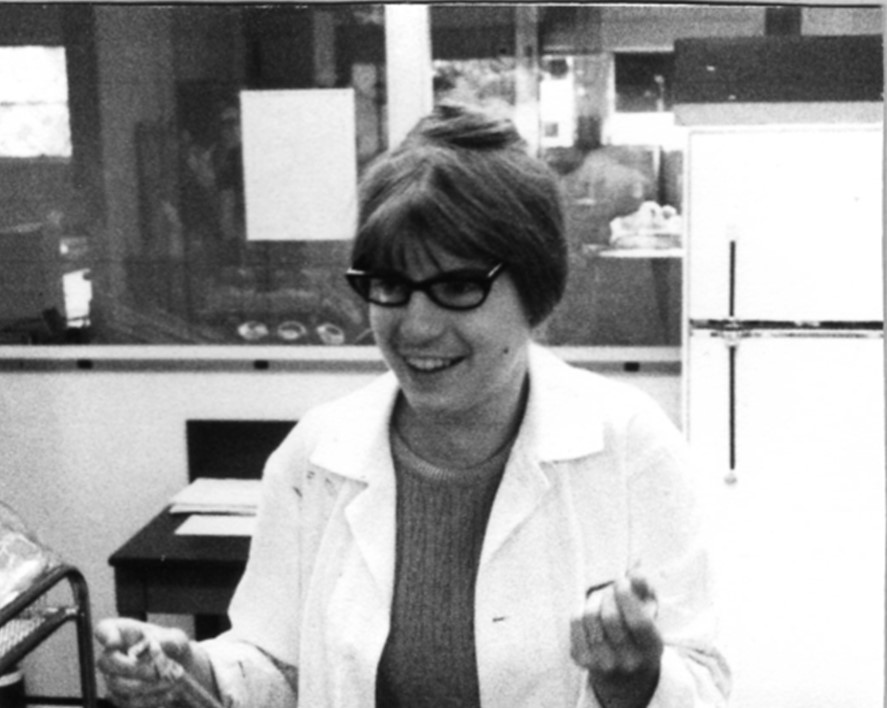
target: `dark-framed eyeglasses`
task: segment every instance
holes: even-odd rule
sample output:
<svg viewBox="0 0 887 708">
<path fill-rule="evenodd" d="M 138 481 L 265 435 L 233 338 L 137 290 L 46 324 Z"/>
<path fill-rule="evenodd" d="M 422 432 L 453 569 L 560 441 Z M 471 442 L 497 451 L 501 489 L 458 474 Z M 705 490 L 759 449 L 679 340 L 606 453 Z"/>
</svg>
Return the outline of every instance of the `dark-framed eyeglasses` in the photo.
<svg viewBox="0 0 887 708">
<path fill-rule="evenodd" d="M 349 269 L 345 275 L 350 285 L 365 301 L 384 307 L 401 307 L 407 305 L 414 291 L 422 291 L 437 305 L 448 310 L 470 310 L 478 307 L 484 303 L 496 278 L 501 274 L 505 266 L 501 263 L 486 271 L 479 269 L 461 269 L 444 272 L 427 279 L 415 282 L 397 271 L 385 270 L 372 270 L 368 271 Z"/>
</svg>

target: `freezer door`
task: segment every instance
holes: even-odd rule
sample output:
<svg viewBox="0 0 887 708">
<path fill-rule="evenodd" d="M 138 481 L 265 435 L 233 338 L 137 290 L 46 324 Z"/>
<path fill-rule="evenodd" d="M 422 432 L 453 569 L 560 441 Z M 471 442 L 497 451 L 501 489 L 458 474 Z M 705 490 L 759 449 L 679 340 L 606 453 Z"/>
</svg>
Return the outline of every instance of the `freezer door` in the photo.
<svg viewBox="0 0 887 708">
<path fill-rule="evenodd" d="M 737 682 L 730 708 L 881 705 L 884 680 L 885 436 L 883 342 L 879 336 L 804 337 L 750 336 L 736 341 L 708 331 L 690 336 L 688 358 L 688 433 L 706 474 L 717 481 L 713 516 L 716 541 L 723 634 Z M 730 468 L 731 397 L 736 463 Z M 730 394 L 730 355 L 733 351 L 734 396 Z"/>
<path fill-rule="evenodd" d="M 705 319 L 733 316 L 744 319 L 808 321 L 879 320 L 883 318 L 882 273 L 882 126 L 829 126 L 783 126 L 693 129 L 688 139 L 687 206 L 688 232 L 688 305 L 690 318 Z"/>
</svg>

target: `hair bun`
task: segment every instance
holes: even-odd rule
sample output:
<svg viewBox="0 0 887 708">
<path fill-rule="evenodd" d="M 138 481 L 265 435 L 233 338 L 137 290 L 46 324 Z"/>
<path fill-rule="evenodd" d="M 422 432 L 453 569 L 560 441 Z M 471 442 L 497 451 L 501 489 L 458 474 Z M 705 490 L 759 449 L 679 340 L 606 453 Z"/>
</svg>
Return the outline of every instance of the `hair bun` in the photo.
<svg viewBox="0 0 887 708">
<path fill-rule="evenodd" d="M 435 144 L 475 150 L 500 149 L 514 147 L 523 147 L 525 143 L 510 119 L 494 116 L 480 109 L 459 103 L 443 102 L 436 105 L 432 113 L 421 120 L 410 132 L 405 140 L 405 144 Z"/>
</svg>

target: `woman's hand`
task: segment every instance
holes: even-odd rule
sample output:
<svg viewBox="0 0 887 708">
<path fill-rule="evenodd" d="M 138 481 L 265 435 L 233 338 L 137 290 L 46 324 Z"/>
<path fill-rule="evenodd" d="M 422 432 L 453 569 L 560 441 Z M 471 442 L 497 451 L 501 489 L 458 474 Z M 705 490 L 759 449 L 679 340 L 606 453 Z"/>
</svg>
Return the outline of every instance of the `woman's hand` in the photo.
<svg viewBox="0 0 887 708">
<path fill-rule="evenodd" d="M 97 625 L 95 634 L 103 648 L 96 662 L 104 676 L 111 701 L 121 708 L 160 708 L 173 705 L 179 689 L 176 684 L 159 676 L 152 661 L 148 660 L 139 649 L 150 642 L 160 647 L 167 656 L 186 667 L 194 663 L 191 644 L 184 632 L 134 620 L 133 619 L 105 619 Z"/>
<path fill-rule="evenodd" d="M 587 669 L 593 690 L 604 708 L 646 708 L 658 684 L 663 641 L 655 622 L 656 610 L 655 596 L 647 582 L 638 576 L 618 580 L 590 594 L 587 599 L 582 617 L 571 622 L 572 657 L 577 664 Z"/>
</svg>

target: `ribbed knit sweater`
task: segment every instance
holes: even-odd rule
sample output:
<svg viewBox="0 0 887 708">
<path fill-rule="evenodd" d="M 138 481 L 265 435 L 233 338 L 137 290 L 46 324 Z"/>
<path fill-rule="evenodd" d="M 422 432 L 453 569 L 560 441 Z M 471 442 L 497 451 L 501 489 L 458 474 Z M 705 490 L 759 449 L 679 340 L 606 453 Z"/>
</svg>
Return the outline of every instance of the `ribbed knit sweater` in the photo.
<svg viewBox="0 0 887 708">
<path fill-rule="evenodd" d="M 397 521 L 395 579 L 390 633 L 378 667 L 376 708 L 480 708 L 480 702 L 474 632 L 474 593 L 479 557 L 492 504 L 512 445 L 506 445 L 487 461 L 467 469 L 438 467 L 425 461 L 410 450 L 399 434 L 391 433 L 397 488 Z"/>
</svg>

